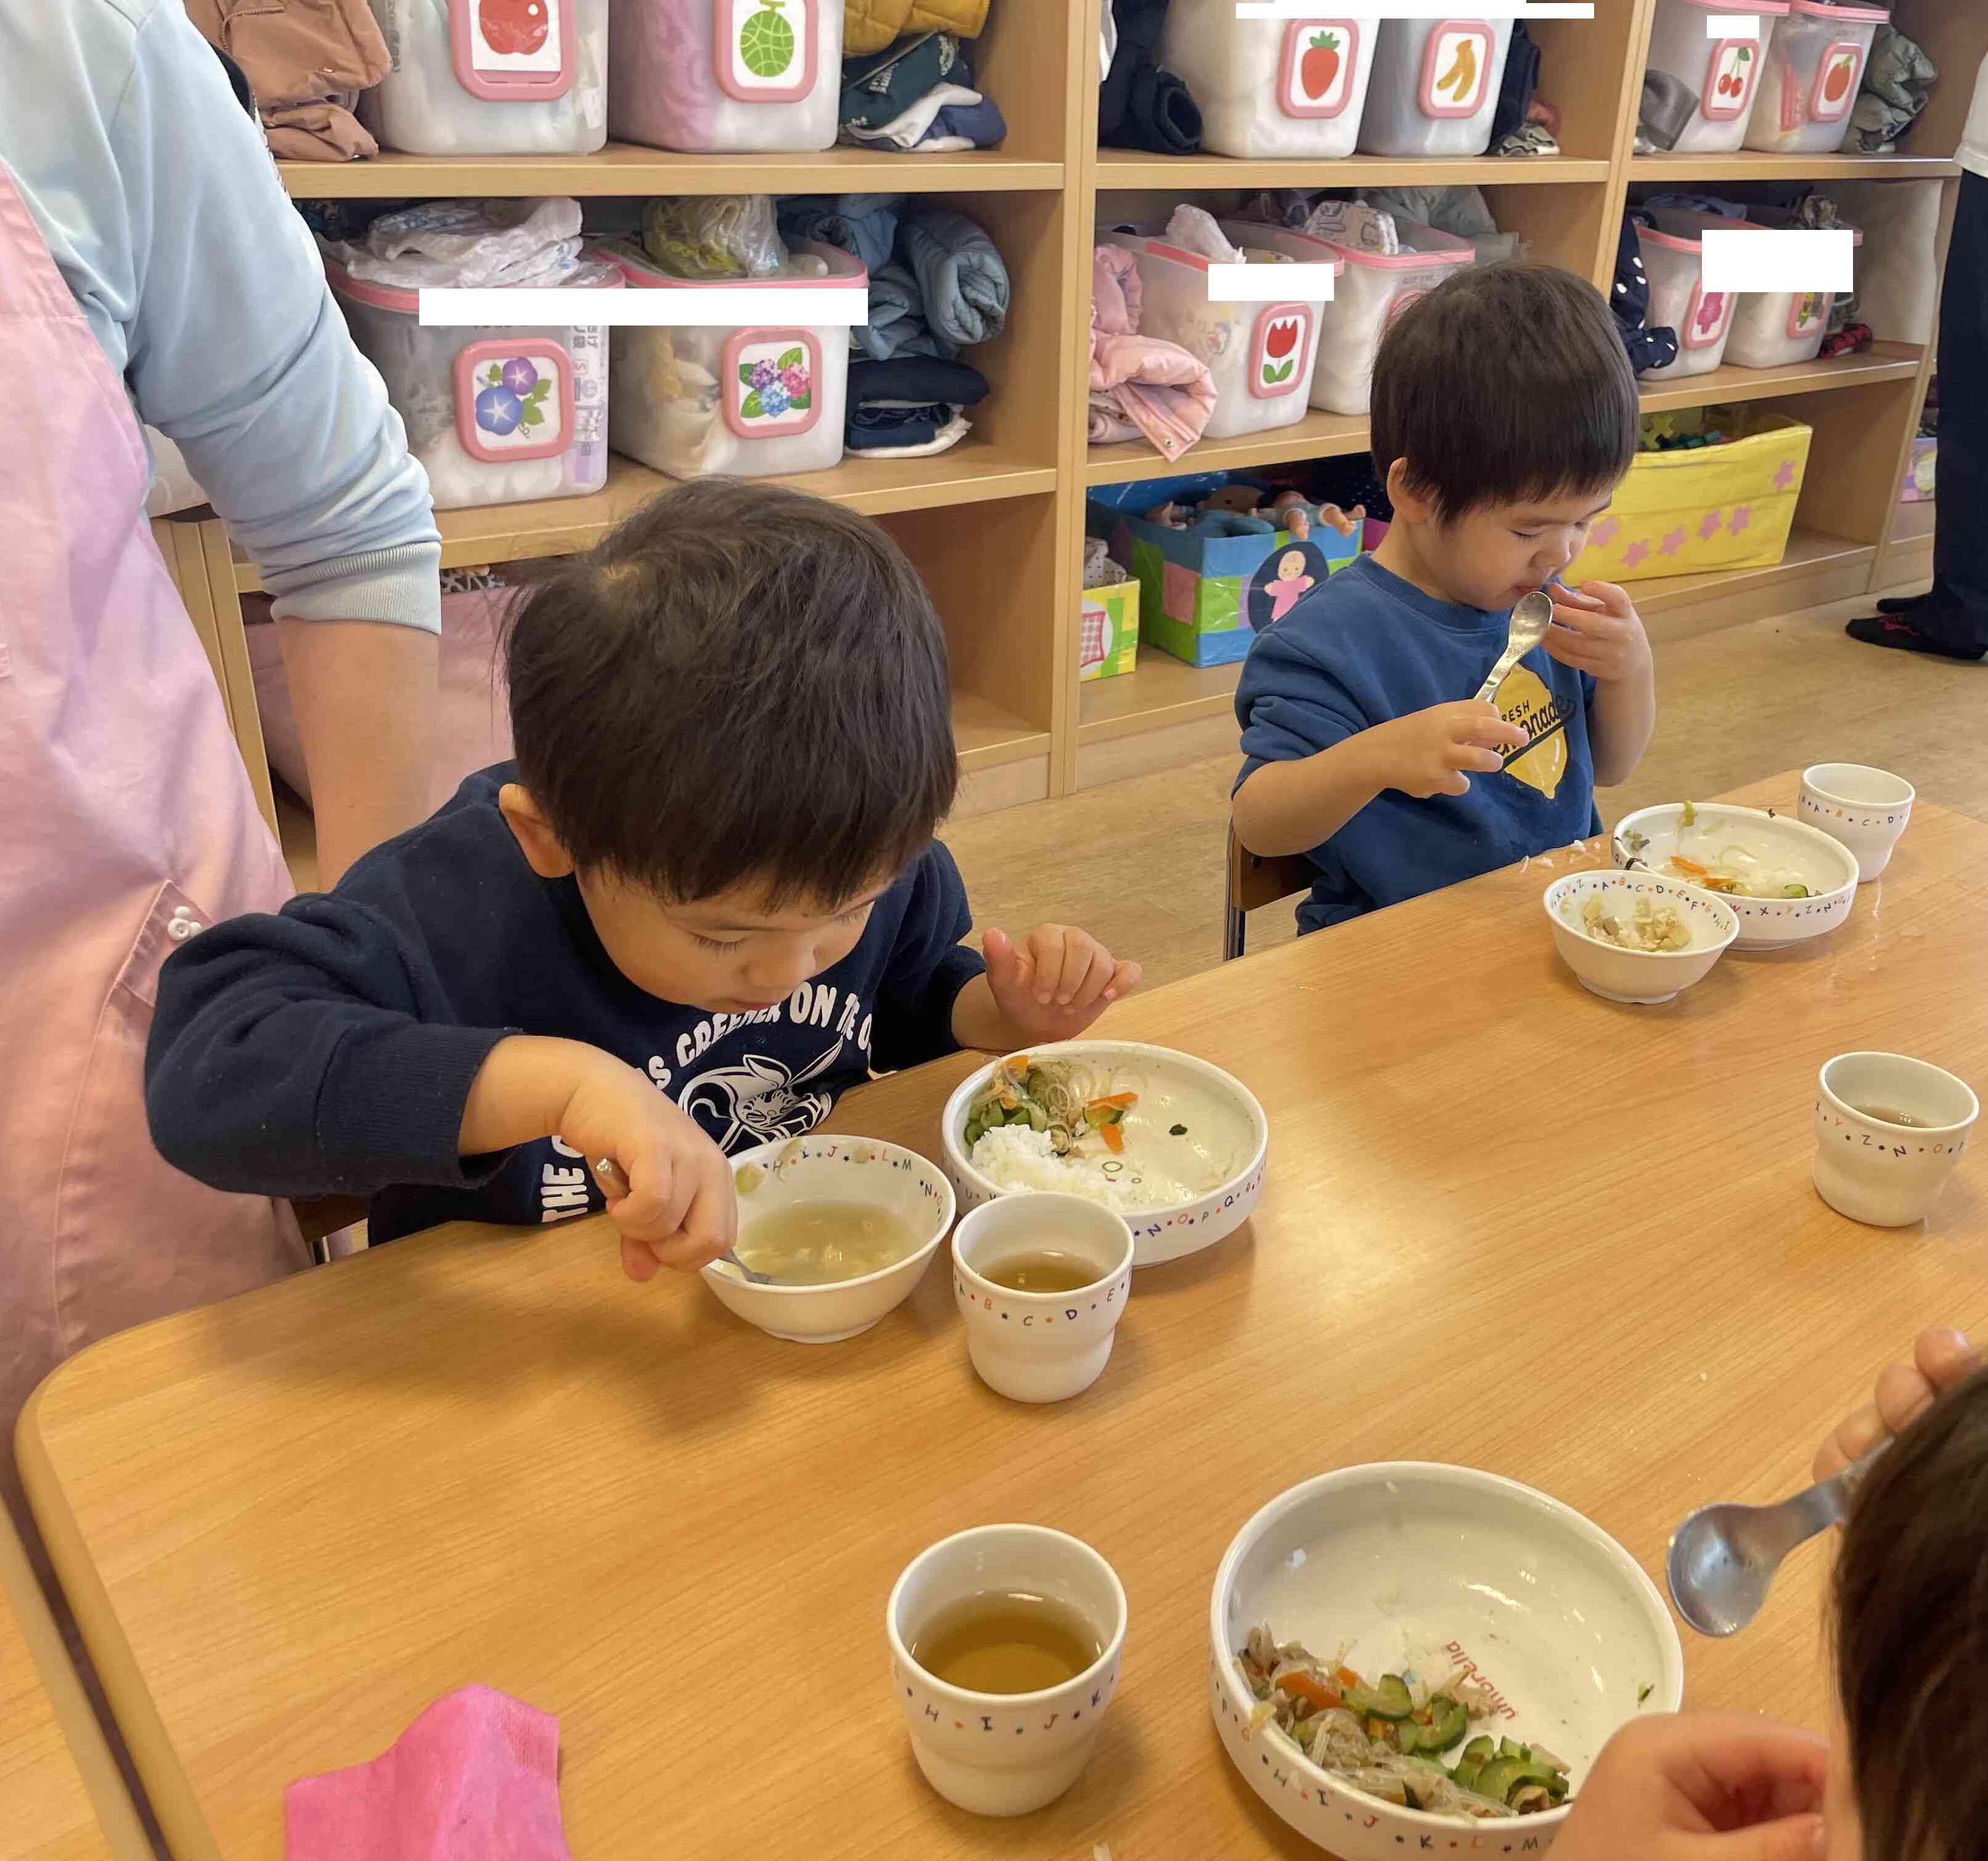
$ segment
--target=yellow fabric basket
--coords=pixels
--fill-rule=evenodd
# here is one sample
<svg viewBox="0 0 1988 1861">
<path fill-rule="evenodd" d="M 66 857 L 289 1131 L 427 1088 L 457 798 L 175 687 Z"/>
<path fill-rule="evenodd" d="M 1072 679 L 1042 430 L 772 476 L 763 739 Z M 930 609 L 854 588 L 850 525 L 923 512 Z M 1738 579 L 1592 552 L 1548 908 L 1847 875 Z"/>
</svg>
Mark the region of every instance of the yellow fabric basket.
<svg viewBox="0 0 1988 1861">
<path fill-rule="evenodd" d="M 1639 452 L 1607 513 L 1591 532 L 1588 545 L 1565 574 L 1576 584 L 1591 578 L 1620 583 L 1704 571 L 1776 565 L 1782 560 L 1790 534 L 1812 435 L 1810 427 L 1783 415 L 1747 406 L 1724 406 L 1644 417 L 1646 434 L 1655 421 L 1678 432 L 1711 430 L 1741 435 L 1723 444 L 1697 449 Z"/>
</svg>

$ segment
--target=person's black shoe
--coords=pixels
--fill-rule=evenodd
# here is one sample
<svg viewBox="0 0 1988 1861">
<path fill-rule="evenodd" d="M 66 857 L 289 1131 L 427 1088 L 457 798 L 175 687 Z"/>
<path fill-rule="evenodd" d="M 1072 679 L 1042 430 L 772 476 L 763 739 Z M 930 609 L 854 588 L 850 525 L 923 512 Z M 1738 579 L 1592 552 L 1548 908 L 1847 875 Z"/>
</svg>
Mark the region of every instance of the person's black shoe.
<svg viewBox="0 0 1988 1861">
<path fill-rule="evenodd" d="M 1988 657 L 1988 648 L 1952 645 L 1904 621 L 1882 614 L 1875 617 L 1852 620 L 1845 624 L 1848 637 L 1861 643 L 1972 662 Z"/>
<path fill-rule="evenodd" d="M 1877 604 L 1880 614 L 1908 615 L 1929 605 L 1932 601 L 1929 593 L 1909 597 L 1881 597 Z"/>
</svg>

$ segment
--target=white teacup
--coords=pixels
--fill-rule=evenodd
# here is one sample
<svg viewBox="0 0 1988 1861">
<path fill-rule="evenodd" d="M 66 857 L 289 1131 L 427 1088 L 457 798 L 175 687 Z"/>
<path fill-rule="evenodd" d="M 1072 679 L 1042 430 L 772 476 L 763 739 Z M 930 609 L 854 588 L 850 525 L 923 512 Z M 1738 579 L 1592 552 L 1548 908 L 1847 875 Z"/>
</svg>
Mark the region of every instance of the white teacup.
<svg viewBox="0 0 1988 1861">
<path fill-rule="evenodd" d="M 1090 1547 L 1063 1533 L 1030 1524 L 998 1524 L 972 1528 L 941 1541 L 920 1554 L 898 1578 L 888 1604 L 886 1626 L 894 1693 L 911 1734 L 915 1756 L 926 1778 L 948 1802 L 975 1814 L 1004 1816 L 1023 1815 L 1056 1800 L 1074 1782 L 1089 1758 L 1117 1680 L 1128 1615 L 1124 1589 L 1112 1568 Z M 944 1683 L 918 1666 L 910 1651 L 922 1630 L 947 1606 L 987 1592 L 1031 1594 L 1058 1601 L 1086 1619 L 1103 1652 L 1075 1678 L 1054 1688 L 1017 1694 L 979 1694 Z"/>
<path fill-rule="evenodd" d="M 1917 1222 L 1929 1214 L 1966 1145 L 1980 1111 L 1976 1094 L 1955 1075 L 1924 1061 L 1886 1052 L 1858 1052 L 1837 1056 L 1822 1067 L 1814 1113 L 1817 1148 L 1813 1179 L 1818 1193 L 1833 1208 L 1853 1220 L 1878 1227 L 1902 1227 Z"/>
<path fill-rule="evenodd" d="M 952 1245 L 955 1299 L 964 1318 L 971 1361 L 982 1380 L 999 1393 L 1025 1403 L 1052 1403 L 1077 1395 L 1097 1380 L 1111 1354 L 1115 1328 L 1129 1296 L 1134 1245 L 1131 1229 L 1121 1216 L 1097 1203 L 1060 1193 L 1033 1193 L 1000 1197 L 970 1211 L 955 1229 Z M 1080 1257 L 1094 1268 L 1097 1277 L 1088 1286 L 1065 1292 L 1017 1292 L 996 1284 L 978 1270 L 1033 1248 L 1050 1248 Z"/>
<path fill-rule="evenodd" d="M 1873 767 L 1845 763 L 1823 763 L 1804 770 L 1800 794 L 1800 817 L 1844 844 L 1857 860 L 1860 882 L 1867 882 L 1882 874 L 1909 821 L 1915 794 L 1913 787 L 1899 777 Z"/>
</svg>

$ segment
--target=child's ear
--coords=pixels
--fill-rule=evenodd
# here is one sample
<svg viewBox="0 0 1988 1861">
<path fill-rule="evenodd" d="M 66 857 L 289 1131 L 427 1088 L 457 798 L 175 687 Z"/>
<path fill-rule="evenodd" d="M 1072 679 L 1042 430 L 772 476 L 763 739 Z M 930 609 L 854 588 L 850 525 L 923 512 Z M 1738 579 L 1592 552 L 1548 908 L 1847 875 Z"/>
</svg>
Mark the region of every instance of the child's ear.
<svg viewBox="0 0 1988 1861">
<path fill-rule="evenodd" d="M 529 792 L 519 783 L 510 783 L 499 788 L 499 807 L 529 864 L 538 876 L 547 879 L 566 877 L 574 871 L 574 863 Z"/>
<path fill-rule="evenodd" d="M 1397 516 L 1412 523 L 1426 523 L 1432 520 L 1435 513 L 1432 500 L 1418 492 L 1405 458 L 1397 458 L 1389 466 L 1386 478 L 1387 494 Z"/>
</svg>

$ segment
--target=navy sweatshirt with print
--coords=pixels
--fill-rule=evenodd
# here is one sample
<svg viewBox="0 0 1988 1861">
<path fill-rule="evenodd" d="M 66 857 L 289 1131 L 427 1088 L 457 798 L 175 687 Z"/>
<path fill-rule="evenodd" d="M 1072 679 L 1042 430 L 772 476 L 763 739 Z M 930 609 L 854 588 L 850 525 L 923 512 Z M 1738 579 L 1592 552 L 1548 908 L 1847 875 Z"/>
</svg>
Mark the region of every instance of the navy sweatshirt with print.
<svg viewBox="0 0 1988 1861">
<path fill-rule="evenodd" d="M 812 1129 L 850 1084 L 953 1051 L 951 1012 L 959 990 L 984 966 L 959 941 L 972 927 L 963 886 L 950 855 L 935 842 L 880 898 L 852 952 L 772 1009 L 743 1017 L 715 1014 L 651 996 L 620 974 L 601 946 L 573 879 L 543 880 L 531 870 L 497 807 L 498 791 L 517 773 L 509 763 L 473 775 L 432 819 L 361 859 L 332 894 L 300 896 L 276 915 L 252 915 L 213 925 L 164 964 L 146 1063 L 147 1112 L 157 1148 L 176 1166 L 222 1189 L 285 1196 L 369 1196 L 374 1242 L 451 1220 L 534 1224 L 580 1215 L 605 1205 L 583 1160 L 550 1139 L 479 1158 L 457 1155 L 461 1120 L 472 1083 L 492 1046 L 511 1033 L 561 1037 L 599 1046 L 641 1071 L 729 1152 Z"/>
</svg>

